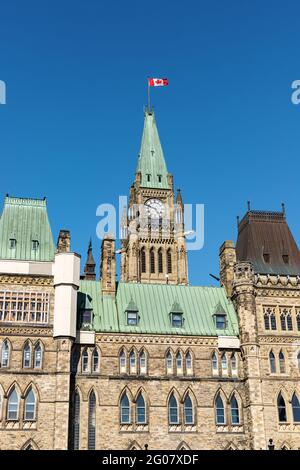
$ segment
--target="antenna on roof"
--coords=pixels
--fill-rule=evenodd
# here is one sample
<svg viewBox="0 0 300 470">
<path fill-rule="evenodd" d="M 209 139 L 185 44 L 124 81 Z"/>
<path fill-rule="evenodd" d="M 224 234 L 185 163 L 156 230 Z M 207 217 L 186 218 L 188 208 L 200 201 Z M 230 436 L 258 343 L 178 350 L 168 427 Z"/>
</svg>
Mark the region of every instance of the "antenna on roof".
<svg viewBox="0 0 300 470">
<path fill-rule="evenodd" d="M 251 209 L 250 205 L 250 201 L 248 199 L 247 203 L 248 211 L 252 210 Z"/>
<path fill-rule="evenodd" d="M 285 214 L 285 205 L 282 201 L 281 205 L 282 207 L 282 212 L 284 216 Z"/>
</svg>

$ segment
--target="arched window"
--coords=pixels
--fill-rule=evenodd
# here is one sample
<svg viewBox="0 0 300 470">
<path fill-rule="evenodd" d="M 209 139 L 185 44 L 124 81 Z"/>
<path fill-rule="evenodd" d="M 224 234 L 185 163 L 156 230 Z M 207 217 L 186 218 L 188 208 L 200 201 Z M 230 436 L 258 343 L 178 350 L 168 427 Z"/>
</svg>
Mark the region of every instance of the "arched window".
<svg viewBox="0 0 300 470">
<path fill-rule="evenodd" d="M 172 256 L 171 249 L 168 249 L 167 254 L 167 273 L 170 274 L 172 273 Z"/>
<path fill-rule="evenodd" d="M 30 342 L 27 342 L 24 347 L 23 352 L 23 368 L 30 368 L 31 366 L 31 347 L 29 343 Z"/>
<path fill-rule="evenodd" d="M 161 247 L 158 251 L 158 271 L 159 273 L 163 273 L 163 255 Z"/>
<path fill-rule="evenodd" d="M 279 354 L 279 365 L 280 373 L 285 373 L 285 360 L 284 355 L 282 351 L 280 351 Z"/>
<path fill-rule="evenodd" d="M 179 422 L 178 406 L 177 401 L 173 393 L 170 397 L 168 406 L 169 416 L 169 423 L 170 425 L 174 424 L 178 424 Z"/>
<path fill-rule="evenodd" d="M 180 351 L 178 351 L 176 355 L 176 364 L 177 370 L 182 370 L 182 355 Z"/>
<path fill-rule="evenodd" d="M 292 331 L 293 329 L 293 322 L 292 317 L 289 313 L 287 316 L 287 327 L 288 331 Z"/>
<path fill-rule="evenodd" d="M 147 371 L 146 359 L 146 355 L 144 351 L 142 350 L 139 355 L 139 362 L 140 374 L 145 374 Z"/>
<path fill-rule="evenodd" d="M 96 347 L 93 351 L 92 358 L 92 369 L 93 373 L 95 373 L 99 372 L 99 354 L 97 349 Z"/>
<path fill-rule="evenodd" d="M 24 416 L 24 420 L 27 421 L 35 421 L 36 419 L 36 398 L 31 388 L 27 393 L 25 399 Z"/>
<path fill-rule="evenodd" d="M 186 365 L 185 363 L 186 369 L 186 371 L 189 373 L 191 373 L 192 369 L 192 356 L 189 350 L 186 354 L 185 359 Z"/>
<path fill-rule="evenodd" d="M 233 395 L 230 402 L 231 414 L 231 424 L 234 425 L 239 425 L 240 423 L 239 414 L 239 410 L 238 403 L 234 395 Z"/>
<path fill-rule="evenodd" d="M 71 432 L 71 449 L 73 450 L 77 450 L 79 449 L 80 437 L 80 396 L 77 390 L 74 395 L 73 402 L 72 411 Z"/>
<path fill-rule="evenodd" d="M 120 353 L 119 358 L 120 372 L 126 372 L 126 355 L 124 349 L 122 349 Z"/>
<path fill-rule="evenodd" d="M 89 358 L 88 351 L 86 348 L 83 350 L 82 357 L 82 371 L 83 373 L 87 373 L 89 368 Z"/>
<path fill-rule="evenodd" d="M 270 371 L 272 373 L 276 373 L 276 363 L 274 353 L 272 351 L 269 353 L 269 357 Z"/>
<path fill-rule="evenodd" d="M 96 397 L 94 391 L 92 391 L 89 396 L 89 400 L 88 419 L 88 450 L 95 450 L 96 446 Z"/>
<path fill-rule="evenodd" d="M 233 375 L 236 375 L 237 373 L 237 361 L 236 354 L 234 353 L 232 353 L 231 358 L 231 371 Z"/>
<path fill-rule="evenodd" d="M 135 373 L 136 371 L 136 355 L 135 351 L 131 351 L 130 354 L 129 358 L 130 366 L 130 371 L 131 373 Z"/>
<path fill-rule="evenodd" d="M 150 271 L 151 273 L 155 273 L 155 257 L 154 248 L 151 248 L 150 251 Z"/>
<path fill-rule="evenodd" d="M 212 356 L 212 369 L 215 374 L 218 370 L 218 358 L 216 353 L 214 352 Z"/>
<path fill-rule="evenodd" d="M 166 364 L 167 370 L 169 373 L 173 371 L 173 356 L 171 352 L 172 351 L 168 351 L 167 355 L 166 356 Z"/>
<path fill-rule="evenodd" d="M 142 273 L 146 273 L 146 255 L 144 246 L 141 250 L 141 255 L 140 253 L 141 259 L 141 271 Z"/>
<path fill-rule="evenodd" d="M 221 425 L 225 424 L 225 417 L 224 406 L 223 401 L 219 393 L 216 398 L 215 404 L 216 416 L 216 421 L 217 425 Z"/>
<path fill-rule="evenodd" d="M 9 341 L 5 340 L 2 346 L 1 357 L 1 361 L 0 366 L 1 368 L 5 368 L 9 367 L 10 349 Z"/>
<path fill-rule="evenodd" d="M 285 331 L 287 329 L 286 326 L 286 316 L 283 312 L 280 316 L 280 320 L 281 326 L 282 331 Z"/>
<path fill-rule="evenodd" d="M 280 393 L 278 397 L 277 402 L 278 412 L 279 422 L 285 422 L 287 421 L 286 408 L 286 407 L 284 399 Z"/>
<path fill-rule="evenodd" d="M 42 349 L 40 343 L 37 343 L 34 348 L 34 368 L 39 369 L 42 367 Z"/>
<path fill-rule="evenodd" d="M 227 364 L 227 360 L 226 353 L 224 352 L 221 357 L 221 361 L 222 371 L 226 371 L 228 367 Z"/>
<path fill-rule="evenodd" d="M 19 408 L 19 397 L 17 392 L 15 388 L 13 388 L 10 393 L 8 398 L 7 415 L 7 420 L 14 420 L 14 421 L 18 420 Z"/>
<path fill-rule="evenodd" d="M 299 400 L 296 394 L 297 393 L 294 393 L 292 399 L 293 421 L 294 420 L 295 423 L 299 423 L 300 421 L 300 405 Z"/>
<path fill-rule="evenodd" d="M 140 393 L 137 399 L 136 404 L 136 423 L 139 424 L 145 424 L 146 422 L 146 411 L 145 402 L 142 393 Z"/>
<path fill-rule="evenodd" d="M 189 395 L 190 394 L 187 394 L 184 400 L 184 422 L 186 425 L 190 425 L 194 424 L 194 419 L 193 406 L 192 401 Z"/>
<path fill-rule="evenodd" d="M 126 393 L 122 396 L 120 404 L 121 408 L 120 413 L 120 420 L 121 424 L 130 424 L 131 420 L 130 415 L 130 407 L 129 400 Z"/>
<path fill-rule="evenodd" d="M 297 357 L 298 370 L 300 373 L 300 352 L 298 352 Z"/>
<path fill-rule="evenodd" d="M 271 328 L 272 330 L 276 330 L 277 327 L 276 322 L 276 317 L 274 313 L 272 312 L 270 316 L 271 324 Z"/>
<path fill-rule="evenodd" d="M 264 316 L 264 322 L 265 330 L 270 330 L 270 318 L 269 314 L 265 313 Z"/>
</svg>

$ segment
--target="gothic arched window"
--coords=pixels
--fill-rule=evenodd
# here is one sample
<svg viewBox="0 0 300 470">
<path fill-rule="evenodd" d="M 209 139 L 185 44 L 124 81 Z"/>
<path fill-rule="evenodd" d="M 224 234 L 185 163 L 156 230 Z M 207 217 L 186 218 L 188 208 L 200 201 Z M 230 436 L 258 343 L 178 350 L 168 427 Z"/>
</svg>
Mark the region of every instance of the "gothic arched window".
<svg viewBox="0 0 300 470">
<path fill-rule="evenodd" d="M 163 273 L 163 255 L 161 247 L 158 251 L 158 271 L 159 273 Z"/>
<path fill-rule="evenodd" d="M 99 354 L 97 348 L 95 348 L 92 355 L 92 372 L 95 373 L 99 372 Z"/>
<path fill-rule="evenodd" d="M 40 343 L 37 343 L 34 348 L 34 368 L 39 369 L 42 367 L 42 349 Z"/>
<path fill-rule="evenodd" d="M 216 353 L 214 352 L 212 356 L 212 369 L 214 373 L 218 371 L 218 358 Z"/>
<path fill-rule="evenodd" d="M 297 357 L 298 370 L 300 373 L 300 352 L 298 352 Z"/>
<path fill-rule="evenodd" d="M 285 360 L 284 355 L 282 351 L 280 351 L 279 354 L 279 365 L 280 373 L 285 373 Z"/>
<path fill-rule="evenodd" d="M 119 356 L 119 362 L 120 372 L 126 372 L 126 355 L 124 349 L 122 349 Z"/>
<path fill-rule="evenodd" d="M 72 410 L 71 425 L 71 449 L 73 450 L 77 450 L 79 449 L 80 437 L 80 396 L 77 390 L 74 395 L 73 402 Z"/>
<path fill-rule="evenodd" d="M 184 422 L 186 425 L 190 425 L 194 424 L 194 419 L 193 406 L 192 401 L 189 395 L 190 394 L 187 394 L 184 400 Z"/>
<path fill-rule="evenodd" d="M 130 369 L 130 373 L 136 373 L 136 355 L 135 351 L 131 351 L 129 357 L 129 363 Z"/>
<path fill-rule="evenodd" d="M 171 352 L 172 351 L 168 351 L 167 355 L 166 356 L 166 362 L 167 372 L 173 372 L 173 356 Z"/>
<path fill-rule="evenodd" d="M 296 318 L 297 324 L 297 330 L 300 331 L 300 313 L 298 313 Z"/>
<path fill-rule="evenodd" d="M 293 419 L 295 423 L 299 423 L 300 421 L 300 405 L 299 400 L 296 394 L 297 393 L 294 393 L 292 398 L 292 402 Z"/>
<path fill-rule="evenodd" d="M 270 318 L 269 314 L 265 313 L 264 316 L 264 322 L 265 330 L 270 330 Z"/>
<path fill-rule="evenodd" d="M 276 363 L 274 353 L 272 351 L 269 353 L 269 357 L 270 371 L 272 373 L 276 373 Z"/>
<path fill-rule="evenodd" d="M 1 368 L 5 368 L 9 367 L 10 349 L 10 345 L 8 341 L 9 340 L 5 340 L 2 346 L 1 357 L 1 361 L 0 366 Z"/>
<path fill-rule="evenodd" d="M 14 420 L 14 421 L 18 420 L 19 410 L 19 396 L 15 388 L 13 388 L 10 393 L 8 397 L 7 416 L 7 420 Z"/>
<path fill-rule="evenodd" d="M 88 419 L 88 450 L 95 450 L 96 446 L 96 397 L 94 391 L 92 391 L 89 396 L 89 400 Z"/>
<path fill-rule="evenodd" d="M 29 342 L 26 342 L 26 343 L 23 350 L 23 368 L 30 368 L 31 366 L 31 346 Z"/>
<path fill-rule="evenodd" d="M 25 398 L 24 419 L 26 421 L 35 421 L 36 419 L 36 399 L 32 389 L 30 389 L 27 393 L 27 394 Z"/>
<path fill-rule="evenodd" d="M 238 425 L 240 424 L 239 413 L 239 408 L 238 403 L 234 395 L 233 395 L 230 402 L 231 416 L 231 424 L 234 425 Z"/>
<path fill-rule="evenodd" d="M 172 256 L 171 249 L 168 249 L 167 254 L 167 273 L 170 274 L 172 273 Z"/>
<path fill-rule="evenodd" d="M 150 251 L 150 271 L 151 273 L 155 273 L 155 255 L 154 248 L 151 248 Z"/>
<path fill-rule="evenodd" d="M 176 399 L 173 393 L 172 394 L 170 397 L 168 406 L 169 416 L 169 423 L 170 425 L 179 423 L 178 404 Z"/>
<path fill-rule="evenodd" d="M 285 401 L 281 394 L 281 392 L 278 397 L 277 402 L 278 412 L 279 422 L 286 422 L 287 420 L 286 408 Z"/>
<path fill-rule="evenodd" d="M 180 351 L 178 351 L 178 353 L 176 355 L 176 364 L 177 370 L 181 371 L 182 369 L 182 355 Z"/>
<path fill-rule="evenodd" d="M 145 401 L 143 397 L 142 393 L 140 393 L 137 399 L 136 404 L 136 423 L 139 424 L 145 424 L 146 422 L 146 410 Z"/>
<path fill-rule="evenodd" d="M 130 407 L 129 400 L 126 393 L 124 393 L 121 399 L 120 406 L 120 420 L 121 424 L 130 424 L 131 420 L 130 415 Z"/>
<path fill-rule="evenodd" d="M 222 399 L 220 393 L 219 393 L 216 398 L 215 402 L 216 420 L 217 425 L 221 425 L 225 424 L 225 416 L 223 400 Z"/>
<path fill-rule="evenodd" d="M 89 358 L 88 351 L 86 348 L 83 350 L 82 357 L 82 371 L 83 373 L 87 373 L 89 368 Z"/>
<path fill-rule="evenodd" d="M 237 361 L 236 354 L 234 353 L 232 353 L 231 358 L 231 373 L 234 375 L 238 374 L 237 373 Z"/>
<path fill-rule="evenodd" d="M 224 352 L 221 357 L 221 363 L 222 371 L 227 371 L 228 366 L 227 365 L 227 360 L 226 353 Z"/>
<path fill-rule="evenodd" d="M 192 370 L 192 356 L 189 350 L 186 354 L 185 359 L 185 363 L 186 371 L 190 373 Z"/>
<path fill-rule="evenodd" d="M 142 350 L 139 355 L 139 364 L 140 374 L 145 374 L 147 371 L 146 355 L 144 351 Z"/>
<path fill-rule="evenodd" d="M 140 253 L 141 259 L 141 271 L 142 273 L 146 273 L 146 255 L 144 246 L 141 250 L 141 255 Z"/>
</svg>

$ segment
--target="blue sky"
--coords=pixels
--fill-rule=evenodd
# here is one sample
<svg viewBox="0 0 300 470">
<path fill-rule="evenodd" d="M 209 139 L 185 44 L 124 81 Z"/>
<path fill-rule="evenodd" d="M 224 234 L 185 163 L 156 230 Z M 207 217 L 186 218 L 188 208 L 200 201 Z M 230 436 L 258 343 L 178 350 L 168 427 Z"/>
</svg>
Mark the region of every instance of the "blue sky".
<svg viewBox="0 0 300 470">
<path fill-rule="evenodd" d="M 185 203 L 205 203 L 205 242 L 203 250 L 189 254 L 190 283 L 211 284 L 209 273 L 218 274 L 218 252 L 220 244 L 226 239 L 236 239 L 236 216 L 245 214 L 247 199 L 255 209 L 280 210 L 281 201 L 285 201 L 289 225 L 299 243 L 299 195 L 300 106 L 291 104 L 291 82 L 300 78 L 299 57 L 300 31 L 299 27 L 300 5 L 299 1 L 225 0 L 167 1 L 163 2 L 129 1 L 27 0 L 1 2 L 0 53 L 0 78 L 7 84 L 7 104 L 0 107 L 1 206 L 5 194 L 27 197 L 47 197 L 49 214 L 55 240 L 60 228 L 70 228 L 72 237 L 72 247 L 85 258 L 89 236 L 93 237 L 95 258 L 99 261 L 100 243 L 95 234 L 97 220 L 95 207 L 104 202 L 117 203 L 119 195 L 126 195 L 133 180 L 143 123 L 143 107 L 147 99 L 146 76 L 169 77 L 169 87 L 154 90 L 152 94 L 161 139 L 169 171 L 174 174 L 175 187 L 181 187 Z"/>
</svg>

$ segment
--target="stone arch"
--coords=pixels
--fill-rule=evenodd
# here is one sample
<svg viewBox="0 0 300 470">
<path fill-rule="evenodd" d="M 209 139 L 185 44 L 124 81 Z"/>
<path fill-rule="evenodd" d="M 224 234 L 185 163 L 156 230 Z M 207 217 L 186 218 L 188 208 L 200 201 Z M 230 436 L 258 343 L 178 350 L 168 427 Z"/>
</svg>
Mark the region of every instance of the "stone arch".
<svg viewBox="0 0 300 470">
<path fill-rule="evenodd" d="M 95 386 L 93 384 L 89 389 L 87 393 L 87 401 L 89 401 L 90 396 L 93 392 L 96 398 L 96 404 L 101 405 L 100 400 L 100 396 Z"/>
<path fill-rule="evenodd" d="M 39 448 L 38 446 L 33 439 L 30 438 L 25 442 L 21 448 L 21 450 L 39 450 Z"/>
<path fill-rule="evenodd" d="M 128 447 L 127 451 L 128 450 L 142 450 L 141 446 L 138 444 L 136 440 L 135 440 L 133 441 L 132 441 Z"/>
<path fill-rule="evenodd" d="M 191 448 L 185 441 L 181 441 L 177 447 L 176 450 L 191 450 Z"/>
<path fill-rule="evenodd" d="M 39 403 L 40 399 L 40 392 L 39 388 L 36 384 L 31 381 L 25 388 L 23 393 L 21 397 L 21 398 L 25 398 L 30 389 L 32 389 L 33 393 L 34 393 L 36 398 Z"/>
</svg>

